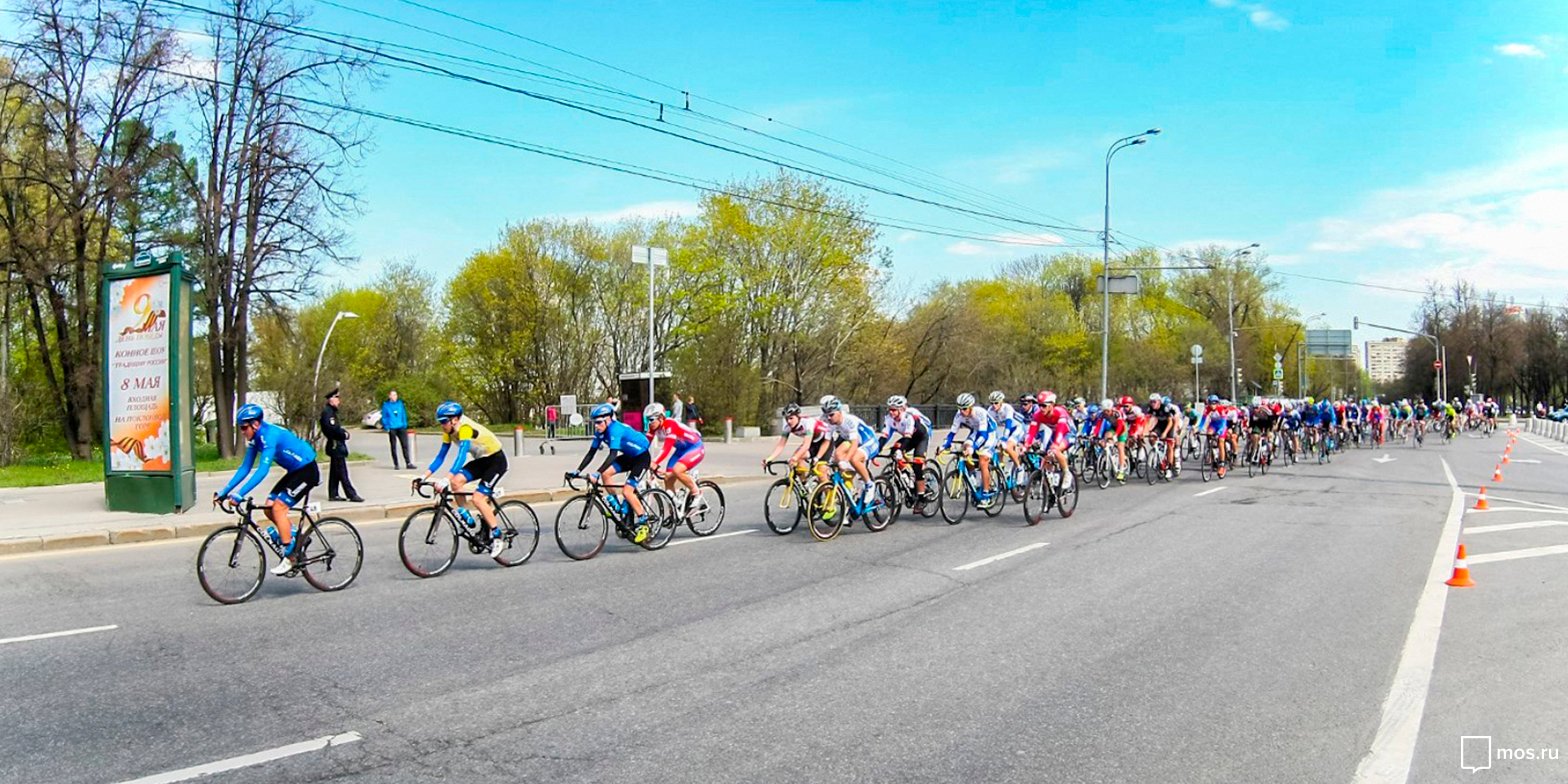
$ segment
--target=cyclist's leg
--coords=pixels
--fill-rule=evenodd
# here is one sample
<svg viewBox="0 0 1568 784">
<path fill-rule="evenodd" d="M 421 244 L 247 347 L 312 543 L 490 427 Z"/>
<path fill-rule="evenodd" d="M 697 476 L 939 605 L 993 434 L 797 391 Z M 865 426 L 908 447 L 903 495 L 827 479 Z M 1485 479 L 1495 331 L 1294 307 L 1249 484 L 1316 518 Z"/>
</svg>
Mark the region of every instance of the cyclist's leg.
<svg viewBox="0 0 1568 784">
<path fill-rule="evenodd" d="M 700 497 L 701 491 L 691 473 L 702 461 L 705 456 L 705 449 L 699 444 L 673 456 L 670 465 L 670 475 L 666 481 L 678 481 L 686 487 L 690 498 L 694 499 Z"/>
<path fill-rule="evenodd" d="M 318 464 L 313 461 L 283 475 L 269 493 L 265 511 L 266 515 L 278 532 L 280 541 L 286 552 L 290 550 L 292 539 L 292 526 L 288 517 L 289 510 L 306 496 L 310 490 L 320 484 L 320 473 Z"/>
</svg>

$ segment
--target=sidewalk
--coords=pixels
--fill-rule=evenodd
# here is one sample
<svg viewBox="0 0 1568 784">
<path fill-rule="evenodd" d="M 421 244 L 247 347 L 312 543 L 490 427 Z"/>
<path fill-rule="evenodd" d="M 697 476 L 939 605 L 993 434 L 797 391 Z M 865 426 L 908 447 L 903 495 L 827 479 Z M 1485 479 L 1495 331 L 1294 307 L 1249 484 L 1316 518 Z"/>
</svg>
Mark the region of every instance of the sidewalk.
<svg viewBox="0 0 1568 784">
<path fill-rule="evenodd" d="M 206 502 L 232 475 L 228 472 L 197 474 L 197 507 L 182 514 L 156 515 L 106 511 L 102 483 L 0 489 L 0 555 L 204 535 L 235 518 L 206 506 Z M 355 450 L 376 456 L 375 461 L 350 463 L 350 476 L 365 503 L 327 502 L 326 471 L 323 465 L 323 484 L 312 492 L 312 502 L 320 503 L 324 512 L 356 522 L 402 517 L 429 502 L 410 493 L 410 480 L 421 475 L 438 448 L 434 437 L 422 436 L 416 451 L 416 470 L 395 468 L 387 455 L 385 438 L 368 431 L 352 442 Z M 511 439 L 504 438 L 510 470 L 500 483 L 506 497 L 542 504 L 572 494 L 563 485 L 563 473 L 576 468 L 587 448 L 587 441 L 555 441 L 556 454 L 538 455 L 539 441 L 530 439 L 522 456 L 513 456 Z M 700 476 L 722 482 L 764 478 L 759 462 L 772 448 L 773 438 L 745 442 L 708 444 Z M 280 474 L 276 468 L 252 496 L 261 498 Z M 605 453 L 601 451 L 590 468 L 596 468 Z"/>
</svg>

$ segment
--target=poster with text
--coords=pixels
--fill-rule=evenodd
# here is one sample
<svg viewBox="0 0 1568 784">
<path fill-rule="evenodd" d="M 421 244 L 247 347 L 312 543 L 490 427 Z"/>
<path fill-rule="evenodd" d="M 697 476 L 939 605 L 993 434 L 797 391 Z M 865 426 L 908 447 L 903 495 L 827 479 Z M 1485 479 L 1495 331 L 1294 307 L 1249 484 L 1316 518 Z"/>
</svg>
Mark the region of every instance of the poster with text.
<svg viewBox="0 0 1568 784">
<path fill-rule="evenodd" d="M 110 281 L 108 298 L 107 372 L 110 471 L 171 471 L 170 438 L 171 350 L 169 308 L 170 304 L 170 275 L 164 274 Z"/>
</svg>

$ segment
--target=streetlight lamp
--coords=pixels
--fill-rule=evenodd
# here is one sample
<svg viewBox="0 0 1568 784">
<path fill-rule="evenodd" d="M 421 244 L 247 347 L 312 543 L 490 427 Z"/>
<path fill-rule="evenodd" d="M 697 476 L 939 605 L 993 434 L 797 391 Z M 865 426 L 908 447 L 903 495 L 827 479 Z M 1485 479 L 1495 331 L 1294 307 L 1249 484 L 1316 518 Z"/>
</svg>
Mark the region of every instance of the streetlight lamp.
<svg viewBox="0 0 1568 784">
<path fill-rule="evenodd" d="M 1358 329 L 1365 326 L 1426 338 L 1431 341 L 1434 347 L 1435 369 L 1442 372 L 1435 372 L 1434 382 L 1435 390 L 1439 399 L 1447 400 L 1446 373 L 1446 350 L 1441 344 L 1437 336 L 1431 334 L 1367 322 L 1357 317 L 1353 317 L 1353 328 Z"/>
<path fill-rule="evenodd" d="M 336 315 L 330 325 L 320 347 L 313 377 L 312 394 L 313 400 L 319 391 L 319 374 L 324 356 L 324 351 L 337 323 L 341 320 L 347 318 L 358 318 L 358 314 L 347 311 L 340 311 Z"/>
<path fill-rule="evenodd" d="M 1110 310 L 1109 274 L 1109 251 L 1110 231 L 1109 227 L 1110 205 L 1110 167 L 1113 156 L 1122 149 L 1147 143 L 1147 137 L 1160 134 L 1162 129 L 1152 128 L 1144 132 L 1119 139 L 1110 146 L 1105 157 L 1105 187 L 1104 230 L 1102 234 L 1102 245 L 1103 249 L 1101 285 L 1103 302 L 1102 309 L 1102 365 L 1100 395 L 1101 399 L 1108 397 L 1108 370 L 1109 348 Z"/>
</svg>

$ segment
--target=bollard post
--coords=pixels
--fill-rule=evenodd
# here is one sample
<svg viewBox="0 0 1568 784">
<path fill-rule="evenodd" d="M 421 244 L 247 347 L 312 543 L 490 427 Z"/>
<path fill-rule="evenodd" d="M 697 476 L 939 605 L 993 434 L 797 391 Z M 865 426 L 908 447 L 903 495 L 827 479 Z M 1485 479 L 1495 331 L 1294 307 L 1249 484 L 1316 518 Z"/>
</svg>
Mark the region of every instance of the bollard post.
<svg viewBox="0 0 1568 784">
<path fill-rule="evenodd" d="M 409 460 L 417 465 L 420 461 L 418 447 L 418 432 L 414 430 L 410 430 L 408 434 L 409 436 Z"/>
<path fill-rule="evenodd" d="M 514 430 L 514 456 L 518 457 L 522 456 L 525 443 L 524 428 L 518 425 Z"/>
<path fill-rule="evenodd" d="M 733 435 L 733 417 L 726 417 L 725 422 L 724 443 L 728 444 L 732 441 Z"/>
</svg>

